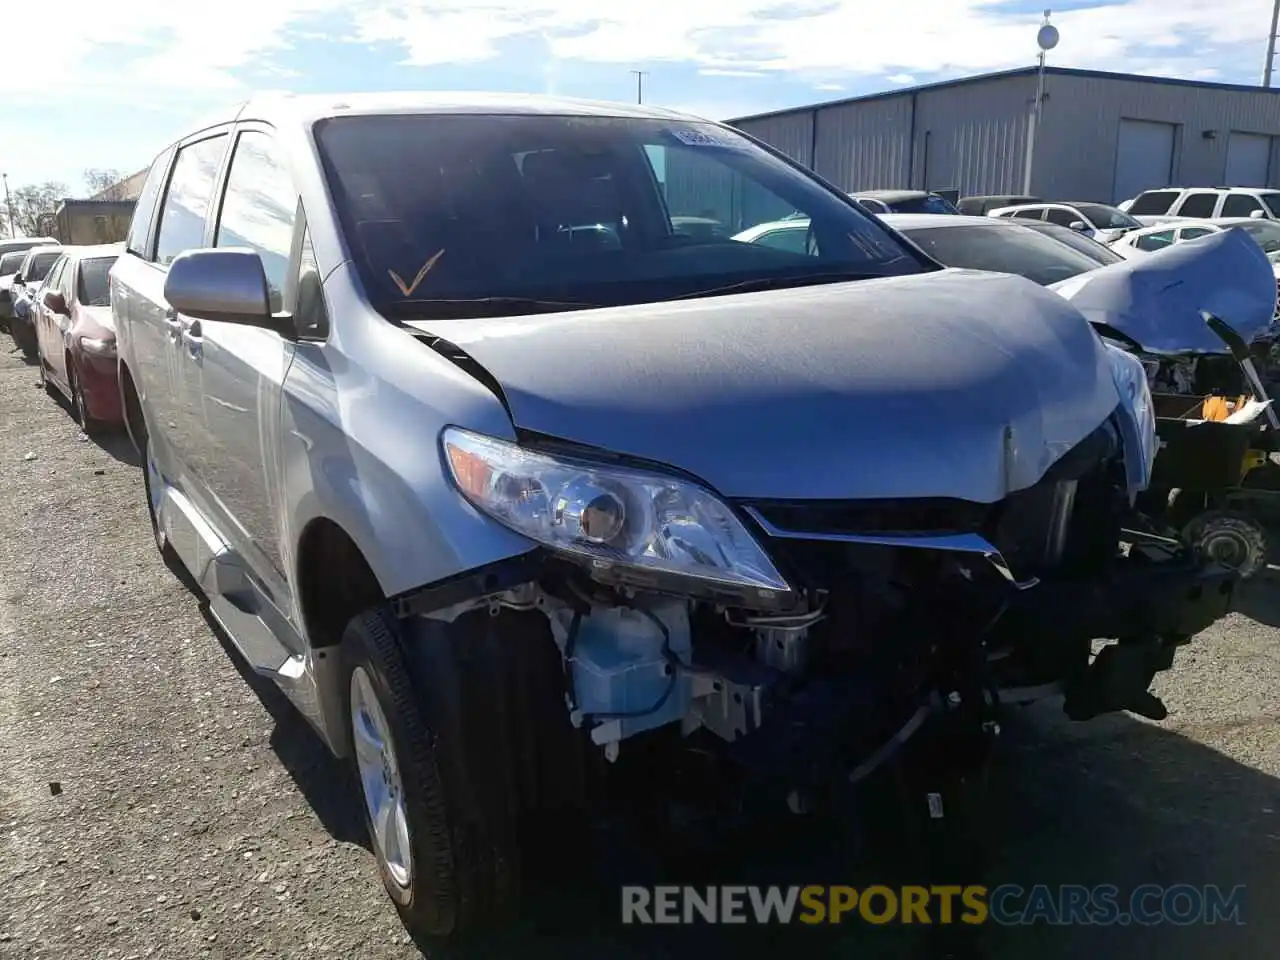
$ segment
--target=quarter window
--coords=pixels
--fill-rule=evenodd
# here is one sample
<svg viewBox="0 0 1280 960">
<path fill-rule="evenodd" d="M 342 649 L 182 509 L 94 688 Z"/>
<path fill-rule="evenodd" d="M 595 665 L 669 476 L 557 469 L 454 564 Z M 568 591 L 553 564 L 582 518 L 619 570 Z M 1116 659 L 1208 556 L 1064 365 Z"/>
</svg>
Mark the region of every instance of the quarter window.
<svg viewBox="0 0 1280 960">
<path fill-rule="evenodd" d="M 329 319 L 326 306 L 321 275 L 312 244 L 310 232 L 306 230 L 303 235 L 294 316 L 298 335 L 304 339 L 325 340 L 329 334 Z"/>
<path fill-rule="evenodd" d="M 283 310 L 283 293 L 288 275 L 298 198 L 290 173 L 271 136 L 259 131 L 248 131 L 240 134 L 232 161 L 214 243 L 215 247 L 246 247 L 257 253 L 262 261 L 269 288 L 272 312 Z"/>
<path fill-rule="evenodd" d="M 161 211 L 155 261 L 167 267 L 178 254 L 202 246 L 207 215 L 212 204 L 215 183 L 226 147 L 227 136 L 223 134 L 193 143 L 179 150 L 173 172 Z"/>
</svg>

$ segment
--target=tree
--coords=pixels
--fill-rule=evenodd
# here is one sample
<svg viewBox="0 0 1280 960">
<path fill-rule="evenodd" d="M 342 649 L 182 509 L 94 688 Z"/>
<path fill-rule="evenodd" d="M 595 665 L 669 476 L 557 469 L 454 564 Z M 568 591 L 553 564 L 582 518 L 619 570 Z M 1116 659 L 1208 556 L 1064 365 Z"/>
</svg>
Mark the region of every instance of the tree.
<svg viewBox="0 0 1280 960">
<path fill-rule="evenodd" d="M 11 194 L 13 224 L 16 235 L 36 236 L 50 234 L 53 228 L 52 219 L 59 201 L 67 196 L 67 189 L 64 183 L 50 181 L 39 184 L 29 184 L 14 189 Z"/>
<path fill-rule="evenodd" d="M 90 197 L 104 194 L 100 199 L 107 200 L 122 199 L 114 195 L 111 188 L 115 187 L 125 178 L 125 174 L 118 170 L 110 168 L 88 168 L 83 171 L 82 178 L 86 186 Z"/>
</svg>

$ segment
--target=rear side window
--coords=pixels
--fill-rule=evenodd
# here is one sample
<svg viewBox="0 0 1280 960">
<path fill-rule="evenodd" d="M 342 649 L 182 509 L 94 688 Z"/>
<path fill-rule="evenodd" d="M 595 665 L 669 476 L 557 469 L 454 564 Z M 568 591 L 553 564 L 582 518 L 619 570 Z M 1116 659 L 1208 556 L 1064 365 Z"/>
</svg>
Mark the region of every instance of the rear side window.
<svg viewBox="0 0 1280 960">
<path fill-rule="evenodd" d="M 1049 222 L 1062 226 L 1070 227 L 1073 222 L 1084 222 L 1084 218 L 1081 215 L 1074 211 L 1062 208 L 1051 208 L 1046 213 L 1045 219 Z"/>
<path fill-rule="evenodd" d="M 1229 194 L 1224 201 L 1221 213 L 1222 217 L 1248 217 L 1256 210 L 1265 212 L 1262 203 L 1256 198 L 1247 194 Z"/>
<path fill-rule="evenodd" d="M 1189 240 L 1208 235 L 1216 231 L 1202 227 L 1194 227 L 1181 229 L 1178 235 L 1180 240 Z"/>
<path fill-rule="evenodd" d="M 48 251 L 32 255 L 28 268 L 23 271 L 25 281 L 29 284 L 41 282 L 47 277 L 51 268 L 64 255 L 59 251 Z"/>
<path fill-rule="evenodd" d="M 158 264 L 167 265 L 182 252 L 202 246 L 205 223 L 212 204 L 215 184 L 228 139 L 226 133 L 211 138 L 193 143 L 179 150 L 160 214 L 155 260 Z"/>
<path fill-rule="evenodd" d="M 272 312 L 282 311 L 283 292 L 288 274 L 298 199 L 289 170 L 270 135 L 259 131 L 246 131 L 239 136 L 228 177 L 226 190 L 214 243 L 215 247 L 247 247 L 259 254 L 268 282 Z"/>
<path fill-rule="evenodd" d="M 115 257 L 84 259 L 79 264 L 77 284 L 77 299 L 83 306 L 110 306 L 108 279 L 109 271 L 116 261 Z"/>
<path fill-rule="evenodd" d="M 800 254 L 806 254 L 810 252 L 808 248 L 808 229 L 792 229 L 772 230 L 762 235 L 753 242 L 761 245 Z"/>
<path fill-rule="evenodd" d="M 1019 219 L 1040 220 L 1043 218 L 1044 211 L 1041 207 L 1016 211 L 1010 214 L 1004 214 L 1007 216 Z"/>
<path fill-rule="evenodd" d="M 1179 215 L 1190 217 L 1211 217 L 1215 210 L 1218 198 L 1218 193 L 1201 191 L 1189 193 L 1183 201 L 1178 211 Z"/>
<path fill-rule="evenodd" d="M 155 216 L 157 200 L 161 190 L 171 154 L 171 150 L 166 149 L 153 161 L 137 201 L 126 240 L 127 251 L 145 259 L 150 259 L 150 252 L 148 242 Z"/>
<path fill-rule="evenodd" d="M 1174 242 L 1172 230 L 1149 234 L 1138 239 L 1134 244 L 1137 249 L 1148 251 L 1153 251 L 1158 250 L 1170 245 Z"/>
<path fill-rule="evenodd" d="M 71 302 L 70 289 L 70 278 L 75 269 L 70 257 L 63 255 L 49 273 L 48 286 L 64 296 L 68 304 Z"/>
<path fill-rule="evenodd" d="M 1137 197 L 1127 212 L 1131 215 L 1138 216 L 1152 216 L 1166 214 L 1179 195 L 1179 191 L 1169 190 L 1146 191 Z"/>
</svg>

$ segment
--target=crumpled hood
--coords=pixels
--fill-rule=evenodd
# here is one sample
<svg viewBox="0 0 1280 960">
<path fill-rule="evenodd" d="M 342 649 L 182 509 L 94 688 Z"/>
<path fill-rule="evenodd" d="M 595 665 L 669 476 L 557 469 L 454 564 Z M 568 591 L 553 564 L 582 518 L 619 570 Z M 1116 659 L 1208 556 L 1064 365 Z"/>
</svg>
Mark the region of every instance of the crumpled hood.
<svg viewBox="0 0 1280 960">
<path fill-rule="evenodd" d="M 412 325 L 460 346 L 500 381 L 517 427 L 681 468 L 732 498 L 821 499 L 950 497 L 989 503 L 1036 482 L 1055 461 L 1104 421 L 1120 401 L 1101 342 L 1080 315 L 1061 298 L 1020 277 L 955 269 L 921 275 L 521 318 L 416 322 Z"/>
<path fill-rule="evenodd" d="M 1107 266 L 1053 284 L 1049 288 L 1069 300 L 1088 320 L 1107 324 L 1141 344 L 1143 350 L 1154 354 L 1227 353 L 1228 347 L 1205 323 L 1200 311 L 1207 311 L 1227 323 L 1248 343 L 1270 326 L 1276 309 L 1277 281 L 1273 266 L 1256 242 L 1240 229 L 1234 228 L 1175 244 L 1143 256 Z"/>
</svg>

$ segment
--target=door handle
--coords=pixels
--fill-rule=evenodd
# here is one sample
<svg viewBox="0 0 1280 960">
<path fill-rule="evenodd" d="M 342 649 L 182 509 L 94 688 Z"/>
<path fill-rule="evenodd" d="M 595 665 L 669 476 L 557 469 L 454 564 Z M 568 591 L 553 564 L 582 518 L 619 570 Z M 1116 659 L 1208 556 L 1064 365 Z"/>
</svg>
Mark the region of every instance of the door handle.
<svg viewBox="0 0 1280 960">
<path fill-rule="evenodd" d="M 182 325 L 175 312 L 171 310 L 164 315 L 164 322 L 167 328 L 167 334 L 170 340 L 176 343 L 180 335 Z"/>
</svg>

